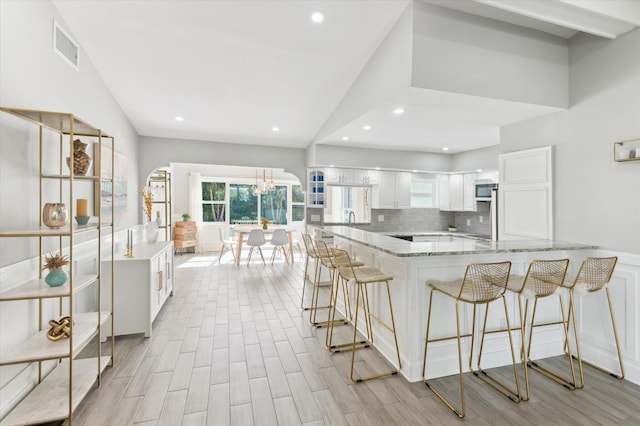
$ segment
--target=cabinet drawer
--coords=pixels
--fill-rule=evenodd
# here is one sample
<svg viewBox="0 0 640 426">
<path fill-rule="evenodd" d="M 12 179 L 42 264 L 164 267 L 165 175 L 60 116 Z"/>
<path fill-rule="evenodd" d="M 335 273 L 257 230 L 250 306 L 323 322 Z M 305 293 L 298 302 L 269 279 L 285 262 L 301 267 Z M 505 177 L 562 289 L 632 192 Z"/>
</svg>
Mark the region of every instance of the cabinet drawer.
<svg viewBox="0 0 640 426">
<path fill-rule="evenodd" d="M 180 248 L 195 247 L 196 245 L 196 240 L 174 240 L 174 244 L 176 248 Z"/>
<path fill-rule="evenodd" d="M 196 239 L 196 235 L 195 233 L 185 234 L 177 234 L 177 232 L 174 239 L 177 240 L 194 240 Z"/>
<path fill-rule="evenodd" d="M 179 235 L 194 234 L 197 232 L 197 228 L 193 225 L 191 226 L 175 227 L 174 230 L 175 235 Z"/>
</svg>

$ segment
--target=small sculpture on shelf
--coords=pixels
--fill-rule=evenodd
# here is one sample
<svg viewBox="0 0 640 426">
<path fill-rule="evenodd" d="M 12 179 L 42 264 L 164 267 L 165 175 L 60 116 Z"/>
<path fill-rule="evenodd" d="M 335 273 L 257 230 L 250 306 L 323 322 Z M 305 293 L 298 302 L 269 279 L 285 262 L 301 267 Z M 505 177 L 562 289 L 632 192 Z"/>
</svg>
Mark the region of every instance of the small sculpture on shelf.
<svg viewBox="0 0 640 426">
<path fill-rule="evenodd" d="M 60 254 L 61 253 L 56 253 L 50 256 L 48 255 L 45 256 L 45 263 L 43 266 L 42 270 L 49 270 L 49 272 L 45 278 L 45 282 L 50 286 L 55 287 L 60 286 L 66 283 L 68 277 L 66 273 L 61 267 L 68 265 L 69 261 L 67 257 Z"/>
<path fill-rule="evenodd" d="M 49 340 L 53 341 L 57 341 L 66 338 L 70 337 L 71 333 L 71 327 L 75 324 L 75 320 L 71 319 L 69 316 L 65 316 L 57 320 L 50 320 L 48 324 L 52 327 L 48 331 L 46 335 Z"/>
<path fill-rule="evenodd" d="M 90 156 L 86 152 L 87 144 L 82 142 L 79 138 L 73 141 L 73 174 L 80 176 L 85 176 L 91 166 L 92 161 Z M 66 157 L 67 166 L 71 169 L 70 161 L 70 157 Z"/>
</svg>

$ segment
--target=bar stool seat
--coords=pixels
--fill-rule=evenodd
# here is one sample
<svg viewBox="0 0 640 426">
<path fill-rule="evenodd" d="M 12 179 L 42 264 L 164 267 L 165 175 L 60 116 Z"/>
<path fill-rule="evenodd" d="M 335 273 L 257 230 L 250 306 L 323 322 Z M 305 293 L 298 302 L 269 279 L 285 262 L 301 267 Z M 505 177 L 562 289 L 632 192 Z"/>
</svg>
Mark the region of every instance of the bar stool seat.
<svg viewBox="0 0 640 426">
<path fill-rule="evenodd" d="M 348 292 L 343 282 L 346 313 L 349 317 L 335 319 L 335 307 L 337 300 L 338 274 L 337 272 L 338 268 L 349 265 L 356 267 L 364 266 L 364 263 L 351 259 L 348 255 L 344 256 L 345 252 L 337 248 L 329 247 L 325 241 L 317 239 L 315 243 L 316 251 L 319 261 L 319 265 L 328 269 L 330 277 L 330 286 L 328 307 L 329 311 L 328 317 L 326 321 L 317 321 L 317 308 L 310 317 L 311 324 L 316 327 L 320 327 L 337 324 L 341 325 L 346 324 L 350 321 L 351 315 L 348 302 Z M 314 281 L 314 292 L 312 300 L 312 306 L 317 305 L 319 298 L 321 269 L 317 269 Z M 329 347 L 328 339 L 324 340 Z"/>
<path fill-rule="evenodd" d="M 471 263 L 467 265 L 463 279 L 445 281 L 431 280 L 427 281 L 427 285 L 431 288 L 429 298 L 422 374 L 425 385 L 451 410 L 461 418 L 466 416 L 462 362 L 461 339 L 465 337 L 471 337 L 471 343 L 469 353 L 469 369 L 473 374 L 516 403 L 521 402 L 521 394 L 511 333 L 508 333 L 513 369 L 515 389 L 510 388 L 480 368 L 480 361 L 486 328 L 487 318 L 490 303 L 497 300 L 502 299 L 508 329 L 510 329 L 509 316 L 505 295 L 511 266 L 511 262 L 505 262 Z M 427 356 L 429 343 L 444 341 L 457 338 L 459 378 L 461 409 L 455 408 L 451 402 L 426 379 Z M 434 295 L 437 292 L 455 301 L 456 335 L 430 339 L 431 313 Z M 478 372 L 472 368 L 473 353 L 475 336 L 476 309 L 477 305 L 485 305 L 485 310 L 480 350 L 477 362 Z M 459 302 L 472 304 L 473 308 L 471 332 L 462 334 L 460 324 Z"/>
<path fill-rule="evenodd" d="M 343 281 L 353 283 L 357 288 L 356 294 L 355 315 L 353 323 L 353 337 L 350 349 L 352 353 L 351 362 L 350 377 L 353 382 L 362 382 L 368 380 L 397 374 L 402 367 L 401 359 L 397 337 L 389 281 L 393 280 L 393 276 L 385 273 L 379 269 L 374 267 L 365 265 L 358 267 L 355 266 L 347 252 L 344 250 L 342 254 L 338 254 L 338 258 L 344 259 L 344 266 L 338 267 L 338 274 Z M 391 323 L 390 327 L 379 320 L 393 335 L 398 363 L 396 368 L 383 372 L 363 377 L 356 378 L 354 374 L 355 364 L 355 353 L 357 349 L 373 346 L 373 329 L 371 321 L 372 314 L 370 308 L 369 295 L 367 285 L 375 283 L 384 283 L 386 287 L 388 304 Z M 358 329 L 358 318 L 360 307 L 362 307 L 365 316 L 366 330 L 365 340 L 358 341 L 357 337 Z"/>
<path fill-rule="evenodd" d="M 534 369 L 547 377 L 571 390 L 576 390 L 576 376 L 572 358 L 569 358 L 569 363 L 571 378 L 566 378 L 542 366 L 536 361 L 530 359 L 533 328 L 554 325 L 562 325 L 564 334 L 564 344 L 569 345 L 569 334 L 568 319 L 565 314 L 562 296 L 559 291 L 563 284 L 569 262 L 568 258 L 555 260 L 534 260 L 530 262 L 525 276 L 515 275 L 510 276 L 507 286 L 507 290 L 512 292 L 518 296 L 518 302 L 520 322 L 520 327 L 506 328 L 491 331 L 491 333 L 508 332 L 515 330 L 520 330 L 521 336 L 521 356 L 523 363 L 525 382 L 526 395 L 521 398 L 525 401 L 530 400 L 530 389 L 528 368 Z M 554 321 L 535 324 L 536 309 L 538 300 L 549 297 L 557 294 L 561 315 L 561 321 Z M 532 300 L 533 305 L 527 339 L 526 332 L 528 320 L 528 306 Z M 526 303 L 523 310 L 523 298 Z"/>
<path fill-rule="evenodd" d="M 568 289 L 569 295 L 569 312 L 568 316 L 572 321 L 575 333 L 576 345 L 576 352 L 574 356 L 567 345 L 565 345 L 565 352 L 578 360 L 581 383 L 579 388 L 584 388 L 584 377 L 582 369 L 583 364 L 588 365 L 602 372 L 620 380 L 624 378 L 624 369 L 621 350 L 618 337 L 609 287 L 610 281 L 618 259 L 616 256 L 599 258 L 595 257 L 588 257 L 584 259 L 574 279 L 564 281 L 563 288 Z M 580 348 L 576 323 L 574 295 L 577 294 L 583 296 L 595 293 L 603 289 L 606 293 L 612 329 L 619 365 L 620 372 L 619 373 L 608 370 L 589 362 L 582 360 L 580 352 Z"/>
</svg>

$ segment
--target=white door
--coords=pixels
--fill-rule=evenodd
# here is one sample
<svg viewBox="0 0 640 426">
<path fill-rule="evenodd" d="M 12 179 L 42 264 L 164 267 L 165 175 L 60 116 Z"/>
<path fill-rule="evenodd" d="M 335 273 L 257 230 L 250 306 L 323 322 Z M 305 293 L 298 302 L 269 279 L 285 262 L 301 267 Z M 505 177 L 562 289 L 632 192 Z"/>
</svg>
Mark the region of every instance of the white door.
<svg viewBox="0 0 640 426">
<path fill-rule="evenodd" d="M 464 199 L 463 195 L 464 189 L 464 178 L 462 174 L 454 174 L 450 175 L 449 186 L 449 201 L 451 210 L 456 211 L 463 211 L 464 207 Z"/>
<path fill-rule="evenodd" d="M 499 155 L 499 172 L 498 227 L 499 231 L 498 238 L 503 240 L 526 239 L 553 239 L 552 176 L 552 147 L 538 148 Z"/>
</svg>

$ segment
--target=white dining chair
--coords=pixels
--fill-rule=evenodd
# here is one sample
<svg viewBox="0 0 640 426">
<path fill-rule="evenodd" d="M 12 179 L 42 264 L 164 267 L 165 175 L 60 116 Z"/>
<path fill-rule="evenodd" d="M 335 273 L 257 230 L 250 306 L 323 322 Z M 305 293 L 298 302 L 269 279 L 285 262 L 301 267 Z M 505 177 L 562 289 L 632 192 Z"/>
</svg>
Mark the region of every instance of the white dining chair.
<svg viewBox="0 0 640 426">
<path fill-rule="evenodd" d="M 300 234 L 297 232 L 293 232 L 292 235 L 292 247 L 290 255 L 293 262 L 293 248 L 297 249 L 301 260 L 303 260 L 305 256 L 303 251 L 301 242 L 301 238 L 299 238 L 295 235 Z"/>
<path fill-rule="evenodd" d="M 275 229 L 273 232 L 270 244 L 273 246 L 273 251 L 271 257 L 271 264 L 273 264 L 275 259 L 276 254 L 280 251 L 284 257 L 286 262 L 289 263 L 287 246 L 289 245 L 289 240 L 287 232 L 283 229 Z"/>
<path fill-rule="evenodd" d="M 229 238 L 225 238 L 223 231 L 223 228 L 219 228 L 219 235 L 222 246 L 220 251 L 219 260 L 219 264 L 226 248 L 228 250 L 232 253 L 235 263 L 236 259 L 236 243 L 233 239 Z"/>
<path fill-rule="evenodd" d="M 248 239 L 247 244 L 250 248 L 247 261 L 247 266 L 249 265 L 253 251 L 257 248 L 260 255 L 264 264 L 266 265 L 262 251 L 261 247 L 266 244 L 264 233 L 262 229 L 254 229 L 250 231 Z"/>
</svg>

